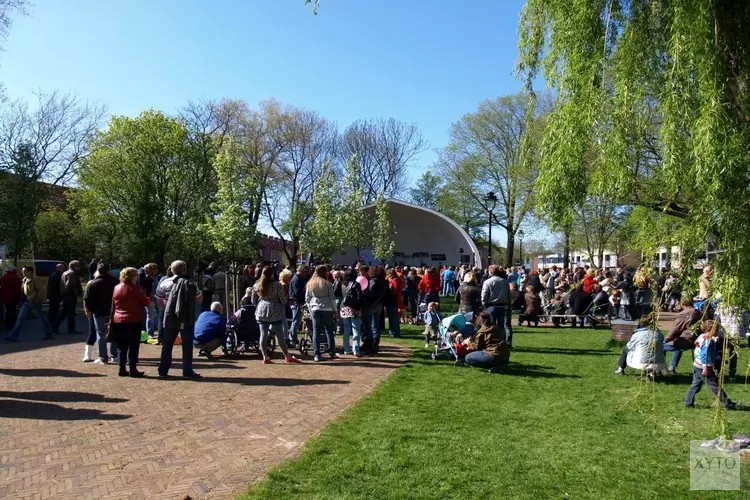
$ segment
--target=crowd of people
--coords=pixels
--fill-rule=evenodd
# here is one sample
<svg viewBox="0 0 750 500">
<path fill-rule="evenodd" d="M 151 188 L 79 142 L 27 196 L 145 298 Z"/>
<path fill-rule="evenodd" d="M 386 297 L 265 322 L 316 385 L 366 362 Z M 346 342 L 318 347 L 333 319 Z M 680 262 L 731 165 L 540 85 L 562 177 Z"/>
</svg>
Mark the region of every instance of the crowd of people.
<svg viewBox="0 0 750 500">
<path fill-rule="evenodd" d="M 277 264 L 245 266 L 240 281 L 246 292 L 240 307 L 252 306 L 260 331 L 259 349 L 264 363 L 273 362 L 266 345 L 273 334 L 287 363 L 301 362 L 287 350 L 299 344 L 299 332 L 306 317 L 311 320 L 313 360 L 336 359 L 343 355 L 360 356 L 379 353 L 381 335 L 387 330 L 389 337 L 400 337 L 400 324 L 424 324 L 425 348 L 437 339 L 440 322 L 440 296 L 453 296 L 460 312 L 476 319 L 480 335 L 461 342 L 468 351 L 482 352 L 467 357 L 467 363 L 492 368 L 500 350 L 513 348 L 513 315 L 517 315 L 519 324 L 538 325 L 540 317 L 550 315 L 554 326 L 560 326 L 561 316 L 570 315 L 573 326 L 592 309 L 604 307 L 613 317 L 638 320 L 639 326 L 622 355 L 616 373 L 623 374 L 627 365 L 653 374 L 675 373 L 683 352 L 696 348 L 696 368 L 692 396 L 704 381 L 713 391 L 712 365 L 724 355 L 729 356 L 729 377 L 734 379 L 737 365 L 736 340 L 722 350 L 724 335 L 734 339 L 746 338 L 749 313 L 720 305 L 712 322 L 705 309 L 695 309 L 693 299 L 682 295 L 682 286 L 675 274 L 618 268 L 615 272 L 585 267 L 543 269 L 539 272 L 493 265 L 484 270 L 466 265 L 453 267 L 368 266 L 360 263 L 353 266 L 300 266 L 293 270 Z M 0 281 L 7 342 L 17 342 L 25 319 L 33 312 L 41 321 L 45 339 L 54 339 L 65 322 L 68 334 L 76 334 L 75 312 L 80 298 L 90 326 L 82 361 L 100 364 L 117 363 L 120 376 L 141 377 L 138 364 L 140 344 L 149 339 L 162 346 L 158 377 L 169 378 L 174 343 L 182 344 L 182 377 L 190 379 L 201 378 L 192 368 L 193 350 L 206 357 L 226 344 L 227 320 L 240 312 L 226 314 L 228 287 L 227 268 L 212 264 L 200 273 L 190 273 L 184 261 L 174 261 L 162 275 L 154 262 L 138 268 L 126 267 L 114 277 L 108 264 L 95 259 L 89 264 L 89 280 L 82 286 L 80 261 L 59 264 L 45 286 L 32 267 L 24 267 L 20 277 L 11 265 Z M 666 338 L 652 323 L 652 310 L 656 307 L 679 312 Z M 712 268 L 707 265 L 699 280 L 699 297 L 711 298 Z M 342 334 L 342 352 L 336 350 L 336 333 Z M 664 360 L 670 351 L 672 356 L 668 369 Z M 46 316 L 41 308 L 48 303 Z M 657 346 L 647 352 L 646 345 Z"/>
</svg>

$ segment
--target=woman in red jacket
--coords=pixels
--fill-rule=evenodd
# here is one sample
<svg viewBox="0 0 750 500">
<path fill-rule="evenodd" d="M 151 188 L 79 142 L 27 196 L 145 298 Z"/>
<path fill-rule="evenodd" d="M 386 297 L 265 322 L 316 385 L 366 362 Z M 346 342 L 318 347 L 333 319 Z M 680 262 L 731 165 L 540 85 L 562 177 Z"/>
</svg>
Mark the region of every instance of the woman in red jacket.
<svg viewBox="0 0 750 500">
<path fill-rule="evenodd" d="M 113 298 L 114 317 L 112 319 L 112 325 L 120 353 L 119 357 L 120 361 L 119 376 L 143 377 L 144 373 L 137 370 L 137 366 L 142 326 L 144 322 L 144 307 L 149 306 L 150 300 L 145 294 L 143 289 L 138 284 L 138 270 L 132 267 L 127 267 L 120 272 L 120 284 L 115 287 Z M 126 364 L 129 360 L 130 372 L 126 370 Z"/>
<path fill-rule="evenodd" d="M 590 269 L 587 273 L 583 280 L 583 290 L 587 293 L 591 293 L 591 286 L 597 282 L 595 278 L 596 272 L 594 269 Z"/>
<path fill-rule="evenodd" d="M 418 289 L 421 294 L 426 297 L 426 303 L 435 302 L 439 302 L 440 278 L 438 271 L 435 267 L 430 267 L 427 271 L 424 277 L 420 282 L 418 286 Z"/>
</svg>

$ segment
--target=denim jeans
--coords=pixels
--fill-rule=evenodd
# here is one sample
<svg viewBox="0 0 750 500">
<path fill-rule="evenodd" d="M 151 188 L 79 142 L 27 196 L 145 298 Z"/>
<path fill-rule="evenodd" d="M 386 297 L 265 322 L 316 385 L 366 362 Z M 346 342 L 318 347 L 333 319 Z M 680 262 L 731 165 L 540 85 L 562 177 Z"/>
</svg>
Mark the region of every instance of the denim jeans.
<svg viewBox="0 0 750 500">
<path fill-rule="evenodd" d="M 115 343 L 109 343 L 109 356 L 108 354 L 106 338 L 108 324 L 109 322 L 109 316 L 95 316 L 94 321 L 95 329 L 97 334 L 98 354 L 99 359 L 103 361 L 108 361 L 112 358 L 116 358 L 118 355 L 117 347 Z"/>
<path fill-rule="evenodd" d="M 45 315 L 43 313 L 41 304 L 35 304 L 25 301 L 22 305 L 16 319 L 15 324 L 7 337 L 14 340 L 17 340 L 19 336 L 21 327 L 28 316 L 30 310 L 34 312 L 36 316 L 42 323 L 45 334 L 45 338 L 50 338 L 54 334 L 51 326 Z"/>
<path fill-rule="evenodd" d="M 670 369 L 676 369 L 680 361 L 683 350 L 677 349 L 671 344 L 664 343 L 664 347 L 665 357 L 667 352 L 673 352 L 670 364 Z"/>
<path fill-rule="evenodd" d="M 488 354 L 483 351 L 474 351 L 469 353 L 465 356 L 464 360 L 468 365 L 483 368 L 491 368 L 497 366 L 498 364 L 496 361 L 495 357 Z"/>
<path fill-rule="evenodd" d="M 271 335 L 275 335 L 277 339 L 278 344 L 286 359 L 288 355 L 286 340 L 281 326 L 285 319 L 285 317 L 282 321 L 273 323 L 258 321 L 258 324 L 260 332 L 259 345 L 263 358 L 265 359 L 269 357 L 267 353 L 267 346 L 270 339 Z"/>
<path fill-rule="evenodd" d="M 694 403 L 695 396 L 701 389 L 704 383 L 708 385 L 708 386 L 714 394 L 720 397 L 722 405 L 726 407 L 733 403 L 728 398 L 725 392 L 722 390 L 720 396 L 719 393 L 719 381 L 713 369 L 709 369 L 708 374 L 705 378 L 702 374 L 702 369 L 693 365 L 693 380 L 685 399 L 684 404 L 686 406 L 692 406 Z"/>
<path fill-rule="evenodd" d="M 181 329 L 177 326 L 165 327 L 160 361 L 158 371 L 159 375 L 166 376 L 172 364 L 172 350 L 176 339 L 179 333 L 181 337 L 183 373 L 184 376 L 189 376 L 193 374 L 192 366 L 193 356 L 193 350 L 194 330 L 192 325 Z"/>
<path fill-rule="evenodd" d="M 399 314 L 397 306 L 387 306 L 387 312 L 389 327 L 389 337 L 400 337 L 400 329 Z"/>
<path fill-rule="evenodd" d="M 494 325 L 498 326 L 498 328 L 503 327 L 505 331 L 506 342 L 510 347 L 512 344 L 512 329 L 511 325 L 512 317 L 512 310 L 503 306 L 490 306 L 485 310 L 490 316 Z"/>
<path fill-rule="evenodd" d="M 157 322 L 156 326 L 158 337 L 157 337 L 159 342 L 162 342 L 164 330 L 163 321 L 164 323 L 164 311 L 159 305 L 158 301 L 153 301 L 156 317 L 156 322 Z"/>
<path fill-rule="evenodd" d="M 332 311 L 315 310 L 312 315 L 313 339 L 314 356 L 320 356 L 320 335 L 325 334 L 328 347 L 328 352 L 332 357 L 335 353 L 334 320 L 334 312 Z"/>
<path fill-rule="evenodd" d="M 362 323 L 360 317 L 353 317 L 351 318 L 342 318 L 343 332 L 343 349 L 345 353 L 352 352 L 358 355 L 360 348 L 360 332 Z M 352 346 L 350 351 L 349 338 L 351 334 L 352 338 Z"/>
<path fill-rule="evenodd" d="M 156 313 L 154 299 L 151 299 L 148 306 L 144 307 L 145 317 L 145 327 L 144 329 L 150 337 L 153 337 L 154 332 L 156 329 Z"/>
<path fill-rule="evenodd" d="M 292 314 L 292 321 L 290 331 L 290 338 L 293 342 L 297 342 L 297 333 L 302 321 L 302 304 L 296 304 L 291 306 Z"/>
</svg>

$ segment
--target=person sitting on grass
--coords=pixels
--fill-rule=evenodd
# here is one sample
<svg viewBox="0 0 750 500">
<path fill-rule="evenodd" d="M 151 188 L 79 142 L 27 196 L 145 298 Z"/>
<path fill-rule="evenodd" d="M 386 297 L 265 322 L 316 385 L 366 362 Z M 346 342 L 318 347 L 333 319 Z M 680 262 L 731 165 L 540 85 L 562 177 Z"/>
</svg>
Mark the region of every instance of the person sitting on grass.
<svg viewBox="0 0 750 500">
<path fill-rule="evenodd" d="M 482 312 L 478 315 L 477 322 L 478 332 L 470 338 L 463 340 L 463 345 L 467 347 L 470 352 L 465 356 L 464 361 L 471 366 L 489 369 L 490 372 L 494 372 L 498 368 L 507 364 L 510 356 L 510 349 L 505 340 L 505 335 L 492 322 L 491 318 L 488 313 Z"/>
<path fill-rule="evenodd" d="M 438 302 L 429 302 L 427 311 L 424 313 L 423 318 L 425 325 L 425 329 L 424 333 L 426 340 L 425 349 L 429 349 L 430 345 L 430 340 L 433 339 L 437 343 L 439 325 L 442 320 L 440 313 L 438 311 Z"/>
<path fill-rule="evenodd" d="M 670 365 L 667 371 L 668 374 L 674 374 L 681 358 L 683 351 L 688 351 L 693 348 L 695 337 L 694 333 L 702 319 L 702 313 L 693 307 L 692 299 L 689 297 L 684 297 L 681 301 L 682 310 L 675 318 L 674 322 L 667 335 L 664 346 L 665 354 L 670 351 L 673 353 Z"/>
<path fill-rule="evenodd" d="M 202 312 L 197 319 L 194 330 L 194 347 L 199 350 L 198 356 L 204 356 L 210 359 L 212 358 L 212 352 L 226 343 L 226 319 L 222 314 L 222 305 L 218 302 L 213 302 L 210 306 L 210 310 Z"/>
<path fill-rule="evenodd" d="M 712 392 L 719 397 L 723 406 L 727 409 L 733 410 L 740 408 L 740 404 L 731 401 L 723 390 L 719 386 L 719 380 L 716 374 L 713 364 L 717 360 L 716 341 L 718 334 L 718 324 L 712 320 L 707 320 L 702 322 L 701 327 L 702 334 L 698 336 L 694 343 L 695 347 L 693 367 L 693 380 L 685 399 L 684 404 L 685 408 L 693 408 L 695 396 L 701 389 L 704 383 L 708 385 Z"/>
<path fill-rule="evenodd" d="M 538 327 L 539 321 L 539 316 L 543 314 L 541 299 L 535 292 L 535 285 L 526 285 L 526 292 L 524 296 L 525 305 L 524 314 L 519 316 L 519 327 L 522 323 L 525 320 L 530 328 L 532 321 L 535 327 Z"/>
<path fill-rule="evenodd" d="M 659 329 L 652 326 L 654 322 L 654 315 L 650 313 L 641 317 L 638 322 L 638 326 L 623 351 L 618 363 L 618 368 L 615 372 L 616 375 L 624 375 L 626 365 L 634 369 L 645 371 L 649 379 L 653 380 L 657 374 L 661 374 L 661 370 L 666 369 L 663 344 L 664 340 L 663 334 Z"/>
</svg>

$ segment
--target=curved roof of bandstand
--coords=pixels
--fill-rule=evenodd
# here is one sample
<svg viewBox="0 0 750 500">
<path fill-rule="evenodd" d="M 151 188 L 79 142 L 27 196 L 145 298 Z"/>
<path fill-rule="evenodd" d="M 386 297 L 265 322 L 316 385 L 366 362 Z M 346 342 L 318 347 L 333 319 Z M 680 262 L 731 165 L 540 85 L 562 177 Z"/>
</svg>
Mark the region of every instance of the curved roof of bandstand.
<svg viewBox="0 0 750 500">
<path fill-rule="evenodd" d="M 395 230 L 394 240 L 397 254 L 394 261 L 408 265 L 436 265 L 440 263 L 455 265 L 462 261 L 459 249 L 463 249 L 463 255 L 468 256 L 471 264 L 479 264 L 481 260 L 480 252 L 472 239 L 455 221 L 436 211 L 399 200 L 389 199 L 388 203 L 391 220 Z M 351 264 L 356 258 L 354 249 L 333 260 Z M 365 261 L 373 261 L 371 252 L 363 252 L 362 256 Z M 374 215 L 376 205 L 370 205 L 363 208 Z"/>
</svg>

